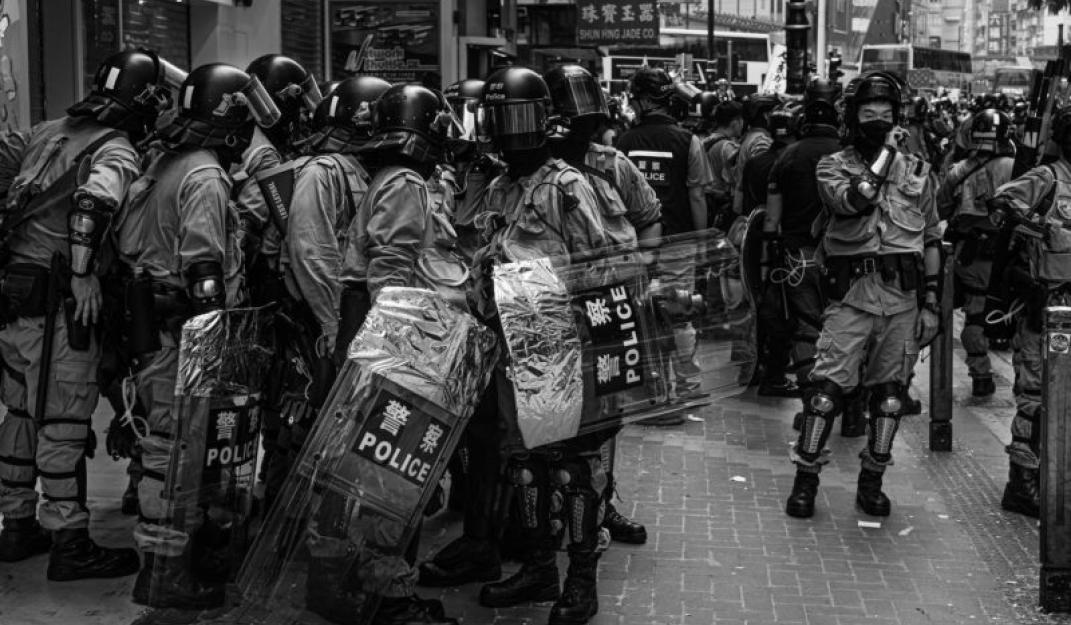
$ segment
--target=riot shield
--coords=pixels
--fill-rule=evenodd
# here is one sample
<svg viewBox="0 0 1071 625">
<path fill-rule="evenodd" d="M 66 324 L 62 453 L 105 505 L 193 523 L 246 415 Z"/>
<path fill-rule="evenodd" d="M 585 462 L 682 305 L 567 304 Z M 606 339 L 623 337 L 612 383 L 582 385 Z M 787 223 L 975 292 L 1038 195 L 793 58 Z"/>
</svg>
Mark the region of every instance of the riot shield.
<svg viewBox="0 0 1071 625">
<path fill-rule="evenodd" d="M 180 341 L 173 410 L 175 425 L 171 459 L 164 486 L 164 496 L 169 505 L 164 527 L 172 534 L 183 538 L 189 571 L 200 583 L 224 585 L 235 575 L 248 546 L 247 533 L 251 514 L 260 429 L 258 392 L 271 357 L 271 315 L 261 309 L 246 308 L 215 311 L 194 317 L 184 324 Z M 152 586 L 149 591 L 154 598 L 166 590 Z M 164 575 L 153 575 L 154 583 Z"/>
<path fill-rule="evenodd" d="M 332 622 L 357 625 L 370 621 L 382 596 L 411 595 L 416 573 L 406 560 L 406 551 L 416 533 L 421 515 L 487 383 L 497 354 L 497 338 L 471 315 L 447 304 L 436 292 L 410 288 L 384 288 L 348 351 L 348 358 L 301 453 L 237 577 L 243 605 L 221 622 L 300 623 L 315 614 Z"/>
<path fill-rule="evenodd" d="M 707 289 L 740 263 L 736 250 L 719 231 L 710 230 L 664 239 L 655 259 L 628 249 L 608 249 L 569 258 L 545 258 L 496 265 L 494 272 L 494 293 L 509 359 L 506 375 L 513 389 L 516 419 L 508 422 L 511 444 L 528 449 L 649 417 L 690 410 L 737 391 L 741 367 L 753 367 L 754 362 L 734 362 L 731 351 L 732 326 L 740 320 L 739 302 L 723 289 Z"/>
</svg>

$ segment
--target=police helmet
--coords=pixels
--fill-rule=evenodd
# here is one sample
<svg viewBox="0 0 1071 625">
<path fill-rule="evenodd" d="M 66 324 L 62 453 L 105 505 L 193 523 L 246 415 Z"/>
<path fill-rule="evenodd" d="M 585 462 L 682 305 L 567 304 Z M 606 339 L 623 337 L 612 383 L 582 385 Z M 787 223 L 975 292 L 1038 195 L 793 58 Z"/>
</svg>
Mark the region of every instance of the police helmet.
<svg viewBox="0 0 1071 625">
<path fill-rule="evenodd" d="M 508 67 L 496 71 L 487 78 L 482 97 L 483 121 L 480 125 L 480 138 L 487 141 L 498 150 L 507 152 L 536 149 L 545 146 L 548 134 L 548 111 L 550 104 L 550 96 L 548 86 L 541 76 L 531 69 L 520 67 Z"/>
<path fill-rule="evenodd" d="M 674 92 L 673 80 L 665 69 L 657 67 L 650 67 L 645 65 L 641 67 L 634 73 L 629 82 L 629 92 L 632 99 L 644 98 L 664 103 Z"/>
<path fill-rule="evenodd" d="M 458 119 L 459 124 L 451 133 L 449 138 L 455 149 L 464 149 L 477 143 L 480 99 L 486 82 L 479 79 L 467 79 L 455 83 L 447 87 L 444 93 L 447 102 Z"/>
<path fill-rule="evenodd" d="M 930 108 L 929 104 L 925 98 L 921 96 L 915 96 L 910 99 L 907 108 L 907 116 L 910 121 L 915 122 L 921 122 L 925 121 L 929 112 Z"/>
<path fill-rule="evenodd" d="M 969 149 L 1003 155 L 1013 155 L 1015 151 L 1011 138 L 1012 121 L 1010 117 L 1002 111 L 995 109 L 986 109 L 975 114 L 970 121 L 969 140 Z"/>
<path fill-rule="evenodd" d="M 794 102 L 788 102 L 771 111 L 768 118 L 768 128 L 774 140 L 781 143 L 798 136 L 801 124 L 802 114 L 802 106 Z"/>
<path fill-rule="evenodd" d="M 750 97 L 744 102 L 743 109 L 743 113 L 745 121 L 750 127 L 767 127 L 767 116 L 781 103 L 776 95 L 768 94 L 758 94 Z"/>
<path fill-rule="evenodd" d="M 267 128 L 279 122 L 281 115 L 258 79 L 235 67 L 224 63 L 213 63 L 198 67 L 189 74 L 179 90 L 177 114 L 160 132 L 161 138 L 167 143 L 210 148 L 227 148 L 238 154 L 249 146 L 255 123 Z"/>
<path fill-rule="evenodd" d="M 252 61 L 246 70 L 247 73 L 258 78 L 280 111 L 284 119 L 292 120 L 297 118 L 302 110 L 312 113 L 323 98 L 314 76 L 293 59 L 279 54 L 266 54 Z"/>
<path fill-rule="evenodd" d="M 885 72 L 872 72 L 862 77 L 851 94 L 846 101 L 846 120 L 849 130 L 854 130 L 858 123 L 858 111 L 861 106 L 870 102 L 882 101 L 890 103 L 893 108 L 893 124 L 899 124 L 901 120 L 902 88 L 897 78 Z"/>
<path fill-rule="evenodd" d="M 136 139 L 140 139 L 154 126 L 158 115 L 170 107 L 172 98 L 172 90 L 178 88 L 186 77 L 187 73 L 164 60 L 153 51 L 141 49 L 120 52 L 110 56 L 101 63 L 94 77 L 91 91 L 84 99 L 68 108 L 67 114 L 72 117 L 92 117 L 102 124 L 127 132 Z"/>
<path fill-rule="evenodd" d="M 573 120 L 589 117 L 605 120 L 609 115 L 606 100 L 596 78 L 586 69 L 578 65 L 562 65 L 547 72 L 544 76 L 550 95 L 553 115 L 565 120 Z"/>
<path fill-rule="evenodd" d="M 837 108 L 837 102 L 843 92 L 840 84 L 823 79 L 814 79 L 807 87 L 805 91 L 802 111 L 804 123 L 810 125 L 826 125 L 836 127 L 839 122 Z"/>
<path fill-rule="evenodd" d="M 424 86 L 410 83 L 393 85 L 378 98 L 372 110 L 373 137 L 362 149 L 363 152 L 377 152 L 390 151 L 407 156 L 421 163 L 435 163 L 439 161 L 452 126 L 459 125 L 443 95 Z"/>
<path fill-rule="evenodd" d="M 698 106 L 699 115 L 703 120 L 710 121 L 714 121 L 714 114 L 716 109 L 719 104 L 720 100 L 716 93 L 708 91 L 704 91 L 699 97 Z"/>
<path fill-rule="evenodd" d="M 376 100 L 390 87 L 390 83 L 382 79 L 369 76 L 347 78 L 339 82 L 317 106 L 312 118 L 313 135 L 310 139 L 310 147 L 315 152 L 352 151 L 358 148 L 372 137 L 372 107 Z"/>
</svg>

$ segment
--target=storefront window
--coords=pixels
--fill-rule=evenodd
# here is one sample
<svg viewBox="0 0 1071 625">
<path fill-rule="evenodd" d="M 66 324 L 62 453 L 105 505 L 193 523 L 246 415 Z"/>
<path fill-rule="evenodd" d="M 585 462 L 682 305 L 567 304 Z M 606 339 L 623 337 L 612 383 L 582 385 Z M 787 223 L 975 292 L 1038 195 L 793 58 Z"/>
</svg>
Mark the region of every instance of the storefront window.
<svg viewBox="0 0 1071 625">
<path fill-rule="evenodd" d="M 331 78 L 336 80 L 355 75 L 369 75 L 381 77 L 389 82 L 418 82 L 436 89 L 442 88 L 442 70 L 440 58 L 440 2 L 400 2 L 388 0 L 333 0 L 329 3 L 330 53 Z"/>
<path fill-rule="evenodd" d="M 189 7 L 184 3 L 178 3 L 171 0 L 82 0 L 86 38 L 83 81 L 87 92 L 90 87 L 97 67 L 107 57 L 117 51 L 128 47 L 152 49 L 167 60 L 183 69 L 189 69 L 190 63 L 189 30 Z"/>
</svg>

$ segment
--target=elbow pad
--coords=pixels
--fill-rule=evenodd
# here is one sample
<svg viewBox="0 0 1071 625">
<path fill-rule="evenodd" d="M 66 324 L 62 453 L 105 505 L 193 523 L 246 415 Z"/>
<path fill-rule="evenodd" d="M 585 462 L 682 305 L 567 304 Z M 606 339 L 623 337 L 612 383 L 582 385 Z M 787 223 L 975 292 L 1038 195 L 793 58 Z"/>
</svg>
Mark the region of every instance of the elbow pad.
<svg viewBox="0 0 1071 625">
<path fill-rule="evenodd" d="M 110 211 L 103 201 L 88 194 L 79 194 L 74 197 L 74 208 L 68 216 L 68 238 L 70 258 L 70 268 L 73 275 L 83 277 L 92 273 L 99 249 L 110 220 Z"/>
<path fill-rule="evenodd" d="M 224 308 L 226 291 L 222 267 L 220 263 L 213 261 L 203 261 L 191 265 L 187 270 L 185 276 L 188 287 L 188 295 L 192 303 L 194 314 L 200 314 Z"/>
<path fill-rule="evenodd" d="M 870 203 L 876 199 L 883 185 L 887 179 L 896 155 L 896 150 L 887 146 L 883 146 L 874 160 L 862 176 L 858 177 L 853 189 Z"/>
</svg>

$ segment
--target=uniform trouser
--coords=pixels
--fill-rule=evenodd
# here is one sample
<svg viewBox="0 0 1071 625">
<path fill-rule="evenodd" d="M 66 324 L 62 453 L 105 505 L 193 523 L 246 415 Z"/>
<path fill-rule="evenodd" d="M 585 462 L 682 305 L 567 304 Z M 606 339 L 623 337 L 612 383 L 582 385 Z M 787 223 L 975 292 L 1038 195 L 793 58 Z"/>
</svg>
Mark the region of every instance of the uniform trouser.
<svg viewBox="0 0 1071 625">
<path fill-rule="evenodd" d="M 985 335 L 985 322 L 984 318 L 986 297 L 985 293 L 988 287 L 992 264 L 990 260 L 975 260 L 968 265 L 956 264 L 955 269 L 957 281 L 964 291 L 963 295 L 965 320 L 964 326 L 960 336 L 963 347 L 966 353 L 965 360 L 971 378 L 992 378 L 992 369 L 988 351 L 988 340 Z"/>
<path fill-rule="evenodd" d="M 794 332 L 791 338 L 791 361 L 797 365 L 796 373 L 798 385 L 802 388 L 810 384 L 810 376 L 816 357 L 816 346 L 822 325 L 821 321 L 826 304 L 821 285 L 821 277 L 819 269 L 815 266 L 805 267 L 802 278 L 797 285 L 786 281 L 785 290 L 789 305 L 789 311 L 794 323 Z M 814 259 L 815 248 L 803 248 L 799 250 L 789 250 L 796 254 L 802 253 L 806 259 Z"/>
<path fill-rule="evenodd" d="M 51 374 L 40 422 L 36 419 L 39 376 L 43 361 L 44 317 L 19 318 L 0 330 L 0 353 L 4 367 L 0 390 L 7 413 L 0 425 L 0 514 L 12 519 L 33 517 L 38 500 L 35 487 L 39 479 L 44 499 L 39 511 L 39 522 L 48 530 L 88 528 L 89 514 L 86 504 L 86 481 L 85 448 L 98 395 L 96 377 L 101 347 L 95 337 L 87 351 L 74 351 L 69 346 L 64 315 L 58 313 L 55 325 L 51 362 Z"/>
<path fill-rule="evenodd" d="M 496 506 L 501 481 L 503 432 L 501 428 L 501 421 L 498 417 L 497 388 L 493 378 L 466 428 L 464 439 L 467 461 L 465 465 L 465 498 L 463 531 L 466 536 L 476 539 L 489 539 L 498 537 L 501 528 L 497 526 Z"/>
<path fill-rule="evenodd" d="M 876 315 L 840 302 L 833 302 L 826 310 L 817 346 L 816 362 L 811 375 L 811 383 L 817 385 L 834 385 L 846 396 L 862 383 L 864 387 L 871 388 L 892 384 L 905 386 L 918 358 L 918 347 L 915 338 L 915 329 L 918 313 L 912 296 L 910 309 L 890 315 Z M 864 467 L 879 472 L 892 463 L 891 446 L 895 431 L 895 426 L 882 443 L 881 458 L 874 458 L 873 436 L 861 454 Z M 794 452 L 793 459 L 800 466 L 818 469 L 824 461 L 824 449 L 821 458 L 809 461 Z M 861 381 L 860 369 L 865 363 L 866 379 Z M 809 432 L 802 432 L 801 437 L 811 436 Z"/>
<path fill-rule="evenodd" d="M 1042 392 L 1042 336 L 1024 316 L 1020 318 L 1011 342 L 1013 350 L 1013 364 L 1015 377 L 1013 389 L 1016 405 L 1016 413 L 1011 424 L 1012 441 L 1006 448 L 1010 462 L 1028 468 L 1035 469 L 1039 467 L 1040 442 L 1040 423 Z"/>
<path fill-rule="evenodd" d="M 697 252 L 695 245 L 690 243 L 675 243 L 662 249 L 659 258 L 660 275 L 663 286 L 670 287 L 692 293 L 695 289 L 696 256 Z M 695 359 L 697 344 L 695 328 L 690 321 L 676 322 L 673 327 L 675 347 L 674 370 L 679 392 L 697 387 L 699 383 L 695 378 L 701 370 Z"/>
<path fill-rule="evenodd" d="M 170 501 L 164 498 L 164 481 L 170 466 L 175 437 L 178 431 L 176 417 L 173 413 L 174 393 L 177 375 L 178 349 L 174 336 L 167 332 L 160 332 L 161 348 L 146 359 L 143 368 L 137 372 L 137 390 L 139 399 L 146 409 L 149 434 L 141 440 L 143 475 L 138 487 L 140 515 L 134 530 L 134 538 L 139 550 L 163 556 L 177 556 L 182 554 L 192 533 L 202 523 L 199 513 L 187 516 L 183 532 L 164 525 L 170 513 Z"/>
<path fill-rule="evenodd" d="M 764 368 L 764 380 L 775 383 L 784 381 L 792 349 L 792 337 L 794 333 L 794 320 L 786 314 L 786 299 L 783 295 L 782 286 L 769 281 L 764 285 L 762 298 L 757 312 L 758 328 L 758 352 Z"/>
</svg>

